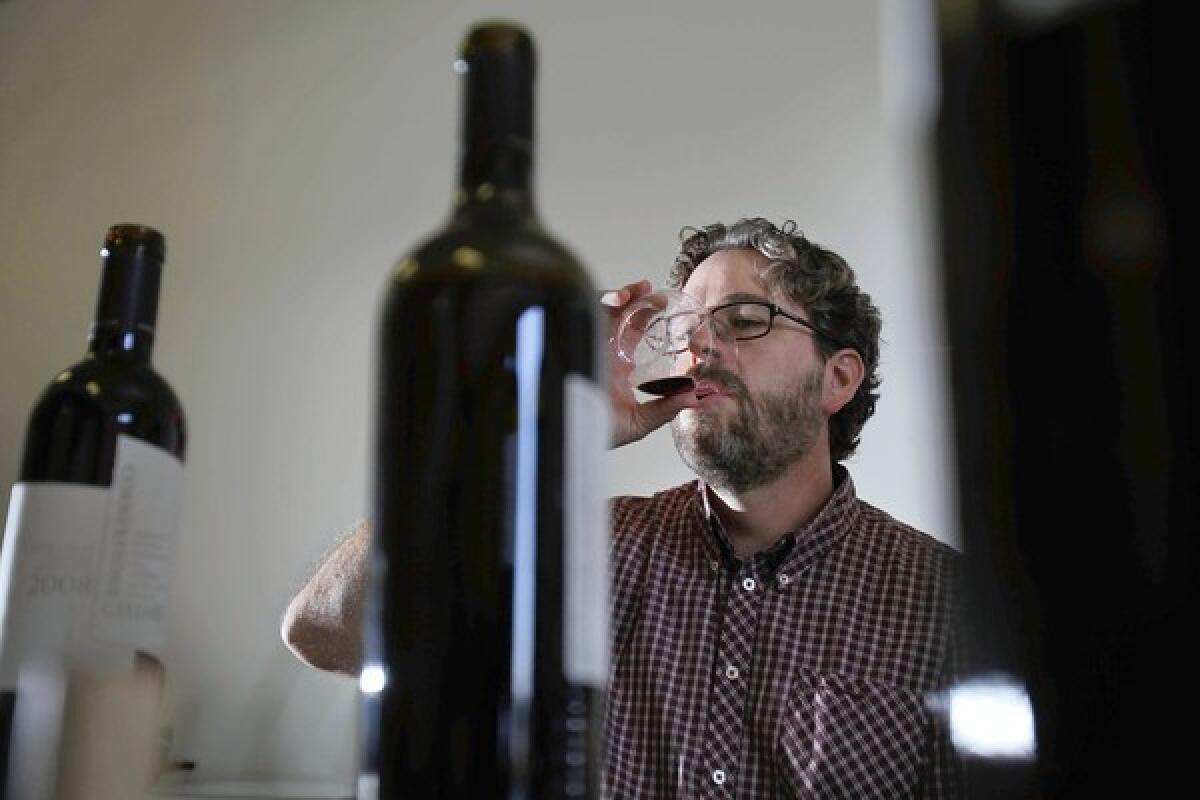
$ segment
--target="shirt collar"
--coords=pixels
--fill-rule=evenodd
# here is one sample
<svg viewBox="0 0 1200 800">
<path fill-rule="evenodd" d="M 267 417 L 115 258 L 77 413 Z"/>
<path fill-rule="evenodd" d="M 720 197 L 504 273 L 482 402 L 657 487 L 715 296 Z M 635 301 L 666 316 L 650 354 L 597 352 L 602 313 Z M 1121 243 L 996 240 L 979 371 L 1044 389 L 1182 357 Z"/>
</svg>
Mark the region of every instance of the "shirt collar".
<svg viewBox="0 0 1200 800">
<path fill-rule="evenodd" d="M 769 549 L 752 557 L 772 573 L 781 566 L 793 571 L 809 565 L 851 529 L 858 515 L 857 496 L 853 481 L 847 469 L 842 464 L 833 464 L 834 490 L 824 506 L 807 524 L 787 532 Z M 731 568 L 740 561 L 711 502 L 709 488 L 702 478 L 696 480 L 697 511 L 711 535 L 703 537 L 707 557 L 719 559 Z"/>
</svg>

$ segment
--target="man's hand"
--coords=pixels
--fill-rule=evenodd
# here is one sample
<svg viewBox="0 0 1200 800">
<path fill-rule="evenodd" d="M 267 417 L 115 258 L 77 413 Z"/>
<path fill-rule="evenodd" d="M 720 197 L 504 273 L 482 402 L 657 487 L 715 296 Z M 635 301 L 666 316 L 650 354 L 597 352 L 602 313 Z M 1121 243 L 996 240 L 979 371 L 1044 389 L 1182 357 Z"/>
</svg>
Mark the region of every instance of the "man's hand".
<svg viewBox="0 0 1200 800">
<path fill-rule="evenodd" d="M 697 402 L 694 392 L 689 391 L 640 403 L 629 381 L 633 366 L 616 354 L 615 335 L 625 309 L 633 302 L 653 292 L 652 284 L 646 279 L 600 295 L 607 316 L 609 327 L 608 354 L 608 388 L 612 413 L 612 447 L 616 448 L 640 439 L 670 421 L 683 409 L 696 406 Z"/>
</svg>

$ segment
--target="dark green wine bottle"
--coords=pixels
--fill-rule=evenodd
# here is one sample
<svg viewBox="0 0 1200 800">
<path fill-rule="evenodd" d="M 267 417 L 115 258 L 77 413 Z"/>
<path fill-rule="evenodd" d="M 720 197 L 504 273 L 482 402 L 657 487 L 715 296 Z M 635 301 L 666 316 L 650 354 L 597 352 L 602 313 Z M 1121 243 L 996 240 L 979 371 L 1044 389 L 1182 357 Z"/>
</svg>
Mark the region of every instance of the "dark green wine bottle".
<svg viewBox="0 0 1200 800">
<path fill-rule="evenodd" d="M 456 201 L 448 224 L 400 261 L 387 286 L 379 335 L 374 443 L 374 539 L 362 686 L 365 697 L 365 743 L 360 798 L 555 798 L 600 796 L 604 687 L 607 674 L 607 522 L 599 470 L 607 440 L 608 411 L 598 296 L 581 264 L 539 225 L 532 197 L 534 46 L 528 33 L 508 24 L 483 24 L 469 32 L 455 67 L 465 80 L 462 166 Z"/>
</svg>

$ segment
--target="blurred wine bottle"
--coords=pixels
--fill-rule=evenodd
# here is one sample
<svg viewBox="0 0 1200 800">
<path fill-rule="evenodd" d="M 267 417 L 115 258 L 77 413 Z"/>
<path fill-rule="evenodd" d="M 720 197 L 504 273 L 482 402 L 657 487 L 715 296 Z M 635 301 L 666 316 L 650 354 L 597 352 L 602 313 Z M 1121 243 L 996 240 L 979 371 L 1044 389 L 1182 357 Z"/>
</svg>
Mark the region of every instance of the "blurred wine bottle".
<svg viewBox="0 0 1200 800">
<path fill-rule="evenodd" d="M 600 471 L 608 434 L 598 295 L 578 261 L 538 224 L 532 193 L 535 52 L 529 34 L 513 25 L 481 24 L 469 32 L 454 67 L 464 81 L 463 149 L 458 193 L 449 222 L 399 263 L 388 283 L 379 335 L 374 444 L 374 539 L 362 686 L 365 702 L 365 742 L 360 798 L 598 798 L 607 640 L 608 529 Z"/>
<path fill-rule="evenodd" d="M 938 135 L 946 305 L 951 330 L 964 548 L 968 567 L 966 622 L 974 651 L 966 674 L 1001 676 L 1027 693 L 1034 716 L 1035 756 L 1026 760 L 971 756 L 972 797 L 1166 797 L 1191 778 L 1190 725 L 1197 713 L 1191 666 L 1182 654 L 1195 621 L 1198 513 L 1196 396 L 1189 375 L 1197 343 L 1185 277 L 1194 249 L 1182 226 L 1197 124 L 1180 83 L 1194 34 L 1181 4 L 1161 2 L 941 2 L 942 107 Z M 980 719 L 997 731 L 1002 719 Z"/>
<path fill-rule="evenodd" d="M 9 798 L 111 796 L 100 773 L 115 775 L 132 763 L 144 761 L 141 745 L 151 740 L 126 724 L 100 731 L 95 725 L 117 707 L 132 713 L 135 698 L 158 697 L 163 680 L 161 659 L 174 558 L 185 439 L 184 414 L 175 393 L 150 364 L 165 248 L 161 233 L 139 225 L 114 225 L 104 238 L 99 294 L 85 359 L 57 374 L 36 403 L 29 422 L 18 480 L 12 490 L 0 559 L 0 783 Z M 149 770 L 117 779 L 115 792 L 147 787 L 152 776 Z M 77 794 L 68 784 L 87 787 L 88 795 Z"/>
</svg>

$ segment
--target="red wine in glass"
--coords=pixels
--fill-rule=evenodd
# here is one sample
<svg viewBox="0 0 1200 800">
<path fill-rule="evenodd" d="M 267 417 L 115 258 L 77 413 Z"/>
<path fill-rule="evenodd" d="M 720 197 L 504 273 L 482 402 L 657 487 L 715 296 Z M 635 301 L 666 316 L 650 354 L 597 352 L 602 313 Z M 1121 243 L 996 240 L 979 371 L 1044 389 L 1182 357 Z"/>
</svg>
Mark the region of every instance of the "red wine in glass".
<svg viewBox="0 0 1200 800">
<path fill-rule="evenodd" d="M 687 376 L 669 376 L 669 377 L 654 379 L 638 384 L 636 388 L 643 392 L 665 397 L 692 390 L 695 385 L 694 378 Z"/>
</svg>

